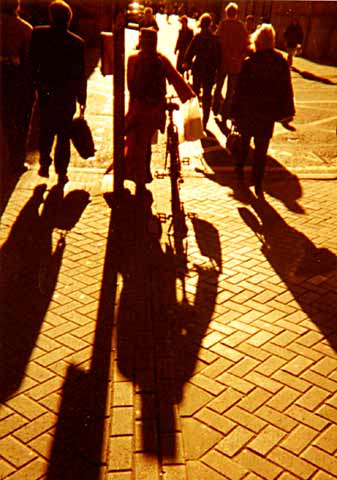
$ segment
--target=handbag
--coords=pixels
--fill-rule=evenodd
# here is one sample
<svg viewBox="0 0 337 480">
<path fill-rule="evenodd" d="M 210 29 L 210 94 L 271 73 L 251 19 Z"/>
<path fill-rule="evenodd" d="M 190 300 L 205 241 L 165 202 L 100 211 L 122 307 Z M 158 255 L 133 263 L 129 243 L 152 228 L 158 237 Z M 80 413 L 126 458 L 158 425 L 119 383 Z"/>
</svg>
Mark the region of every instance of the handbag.
<svg viewBox="0 0 337 480">
<path fill-rule="evenodd" d="M 231 131 L 230 132 L 227 137 L 226 142 L 226 146 L 227 150 L 231 153 L 233 157 L 238 158 L 238 155 L 239 157 L 242 146 L 242 137 L 235 125 L 232 125 Z"/>
<path fill-rule="evenodd" d="M 184 118 L 184 139 L 187 141 L 195 141 L 200 139 L 204 137 L 202 121 L 201 113 L 199 105 L 198 99 L 196 96 L 188 100 L 186 114 Z"/>
<path fill-rule="evenodd" d="M 95 149 L 93 137 L 89 126 L 86 120 L 82 114 L 72 120 L 71 131 L 70 137 L 74 146 L 79 154 L 83 159 L 87 159 L 95 155 Z"/>
</svg>

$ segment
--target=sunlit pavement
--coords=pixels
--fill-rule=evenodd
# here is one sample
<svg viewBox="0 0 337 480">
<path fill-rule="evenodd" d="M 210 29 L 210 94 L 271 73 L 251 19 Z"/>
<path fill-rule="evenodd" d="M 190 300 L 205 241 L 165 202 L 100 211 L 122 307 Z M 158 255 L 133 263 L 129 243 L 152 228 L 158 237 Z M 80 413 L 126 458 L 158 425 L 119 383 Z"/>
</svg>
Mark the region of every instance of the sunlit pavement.
<svg viewBox="0 0 337 480">
<path fill-rule="evenodd" d="M 88 121 L 92 124 L 97 147 L 96 159 L 84 161 L 74 156 L 64 193 L 55 187 L 55 174 L 45 181 L 37 176 L 35 165 L 17 181 L 1 219 L 1 336 L 0 479 L 89 479 L 125 480 L 316 479 L 337 478 L 337 339 L 336 142 L 336 86 L 304 78 L 298 73 L 292 73 L 298 114 L 291 132 L 278 125 L 271 147 L 269 165 L 265 181 L 265 200 L 255 198 L 250 188 L 248 167 L 245 186 L 236 182 L 230 158 L 223 148 L 225 140 L 212 118 L 209 126 L 217 140 L 181 145 L 182 157 L 190 157 L 190 165 L 183 165 L 183 181 L 178 192 L 186 218 L 187 231 L 181 227 L 174 236 L 171 225 L 179 226 L 182 217 L 172 211 L 170 178 L 155 178 L 150 187 L 153 198 L 135 199 L 132 184 L 126 183 L 131 192 L 118 200 L 102 192 L 112 190 L 113 176 L 102 174 L 111 161 L 112 77 L 102 78 L 98 67 L 89 81 Z M 337 82 L 336 70 L 295 58 L 295 67 Z M 154 148 L 154 170 L 164 167 L 164 136 Z M 137 31 L 128 31 L 130 45 L 137 41 Z M 161 30 L 176 31 L 161 17 Z"/>
</svg>

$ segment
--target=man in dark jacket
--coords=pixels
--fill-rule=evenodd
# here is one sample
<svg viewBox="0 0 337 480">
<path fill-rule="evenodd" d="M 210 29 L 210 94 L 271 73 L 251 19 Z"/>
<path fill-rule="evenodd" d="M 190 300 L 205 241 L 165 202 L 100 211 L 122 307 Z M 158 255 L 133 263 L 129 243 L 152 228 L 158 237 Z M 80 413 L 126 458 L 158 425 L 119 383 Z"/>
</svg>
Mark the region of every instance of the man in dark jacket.
<svg viewBox="0 0 337 480">
<path fill-rule="evenodd" d="M 269 143 L 272 136 L 275 121 L 289 120 L 294 116 L 295 111 L 290 73 L 287 62 L 281 53 L 275 51 L 275 30 L 270 24 L 263 24 L 257 31 L 252 34 L 252 40 L 256 51 L 243 62 L 231 108 L 231 115 L 242 136 L 242 148 L 237 163 L 237 173 L 243 179 L 243 168 L 248 155 L 251 138 L 253 137 L 255 147 L 253 165 L 253 178 L 256 196 L 263 196 L 262 185 Z"/>
<path fill-rule="evenodd" d="M 303 42 L 303 30 L 296 17 L 290 12 L 291 16 L 290 21 L 284 32 L 284 39 L 286 48 L 288 55 L 287 61 L 289 66 L 292 66 L 293 58 L 296 53 L 298 49 L 300 49 Z"/>
<path fill-rule="evenodd" d="M 63 185 L 68 181 L 67 170 L 70 159 L 70 134 L 72 119 L 76 111 L 76 102 L 80 103 L 80 110 L 84 113 L 86 101 L 86 82 L 84 58 L 84 40 L 68 30 L 72 17 L 72 11 L 69 5 L 62 0 L 55 0 L 49 6 L 50 21 L 51 25 L 34 28 L 31 43 L 31 58 L 33 78 L 38 95 L 40 111 L 40 137 L 39 141 L 40 157 L 40 164 L 39 175 L 48 178 L 49 174 L 49 167 L 53 161 L 50 155 L 55 135 L 58 139 L 55 147 L 54 160 L 55 170 L 58 175 L 58 182 Z"/>
<path fill-rule="evenodd" d="M 220 44 L 218 38 L 211 30 L 212 22 L 211 14 L 204 13 L 200 18 L 199 24 L 202 31 L 195 35 L 186 52 L 183 67 L 192 69 L 193 83 L 193 90 L 198 97 L 202 88 L 203 127 L 205 131 L 209 118 L 212 100 L 212 90 L 216 79 L 216 75 L 221 63 L 221 55 Z"/>
</svg>

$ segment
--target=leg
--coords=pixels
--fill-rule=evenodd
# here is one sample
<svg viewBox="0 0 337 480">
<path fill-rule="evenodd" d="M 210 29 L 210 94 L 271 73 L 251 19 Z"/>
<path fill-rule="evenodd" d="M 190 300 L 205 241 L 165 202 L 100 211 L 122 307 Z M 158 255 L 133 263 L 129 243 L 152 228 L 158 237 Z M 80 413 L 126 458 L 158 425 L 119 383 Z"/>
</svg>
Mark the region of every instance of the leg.
<svg viewBox="0 0 337 480">
<path fill-rule="evenodd" d="M 251 135 L 245 132 L 241 132 L 242 140 L 241 148 L 238 156 L 236 159 L 236 167 L 235 167 L 237 175 L 240 180 L 243 180 L 244 176 L 244 166 L 248 157 L 250 147 Z"/>
<path fill-rule="evenodd" d="M 267 156 L 268 146 L 269 148 L 270 137 L 256 136 L 254 138 L 255 151 L 254 152 L 253 168 L 252 173 L 256 196 L 262 196 L 262 185 L 264 174 Z"/>
<path fill-rule="evenodd" d="M 202 99 L 203 115 L 203 125 L 204 131 L 206 128 L 210 113 L 212 98 L 212 88 L 214 83 L 212 78 L 210 82 L 210 80 L 208 79 L 204 79 L 203 82 L 203 95 Z"/>
<path fill-rule="evenodd" d="M 70 137 L 71 125 L 74 112 L 71 108 L 68 111 L 60 113 L 61 112 L 55 112 L 55 119 L 57 123 L 57 139 L 54 158 L 55 170 L 59 177 L 60 182 L 64 184 L 67 180 L 67 170 L 69 165 L 71 152 L 70 145 Z"/>
<path fill-rule="evenodd" d="M 53 144 L 55 133 L 55 129 L 53 123 L 53 118 L 50 113 L 45 107 L 40 104 L 40 129 L 39 136 L 40 166 L 39 175 L 45 177 L 49 177 L 48 170 L 52 162 L 52 159 L 50 155 Z"/>
<path fill-rule="evenodd" d="M 225 123 L 228 118 L 230 118 L 230 113 L 231 105 L 237 83 L 238 78 L 238 74 L 230 74 L 232 73 L 228 74 L 227 90 L 222 112 L 222 119 L 224 123 Z"/>
<path fill-rule="evenodd" d="M 216 85 L 214 93 L 213 104 L 213 111 L 214 115 L 218 115 L 218 114 L 220 110 L 221 96 L 224 83 L 226 77 L 226 73 L 221 72 L 217 74 Z"/>
</svg>

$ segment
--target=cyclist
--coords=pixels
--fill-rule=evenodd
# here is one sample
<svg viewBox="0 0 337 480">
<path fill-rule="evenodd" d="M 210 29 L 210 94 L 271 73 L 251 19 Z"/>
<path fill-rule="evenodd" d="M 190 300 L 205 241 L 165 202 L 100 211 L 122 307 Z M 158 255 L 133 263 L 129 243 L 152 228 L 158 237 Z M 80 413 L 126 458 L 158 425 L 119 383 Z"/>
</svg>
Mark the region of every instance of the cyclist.
<svg viewBox="0 0 337 480">
<path fill-rule="evenodd" d="M 130 100 L 126 120 L 125 169 L 125 178 L 134 181 L 136 185 L 136 194 L 144 191 L 145 184 L 152 181 L 150 165 L 151 157 L 151 140 L 157 129 L 164 133 L 166 115 L 165 110 L 166 80 L 172 85 L 183 103 L 194 96 L 194 92 L 165 56 L 157 52 L 157 31 L 152 28 L 143 28 L 140 35 L 140 52 L 129 57 L 127 68 L 127 83 L 130 94 Z"/>
</svg>

